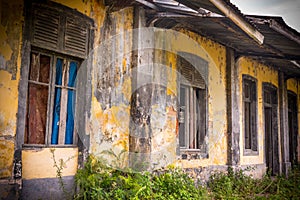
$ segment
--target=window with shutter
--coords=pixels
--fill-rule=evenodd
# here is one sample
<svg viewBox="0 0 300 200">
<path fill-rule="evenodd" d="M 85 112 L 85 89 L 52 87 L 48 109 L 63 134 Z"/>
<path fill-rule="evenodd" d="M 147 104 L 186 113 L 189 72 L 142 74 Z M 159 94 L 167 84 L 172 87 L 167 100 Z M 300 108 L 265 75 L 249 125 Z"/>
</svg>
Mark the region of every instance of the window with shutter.
<svg viewBox="0 0 300 200">
<path fill-rule="evenodd" d="M 253 78 L 247 75 L 243 75 L 243 104 L 244 126 L 244 151 L 245 155 L 248 154 L 257 153 L 257 100 L 257 91 L 256 80 Z"/>
<path fill-rule="evenodd" d="M 183 159 L 190 158 L 200 158 L 207 157 L 206 131 L 207 99 L 207 89 L 205 81 L 201 73 L 190 62 L 183 58 L 179 58 L 179 70 L 181 75 L 180 80 L 179 101 L 179 145 L 181 152 L 181 156 Z M 206 63 L 202 62 L 205 65 L 199 66 L 203 68 L 207 68 Z"/>
<path fill-rule="evenodd" d="M 28 79 L 27 104 L 24 140 L 24 144 L 61 145 L 72 145 L 77 143 L 76 130 L 77 128 L 74 122 L 75 110 L 75 105 L 76 79 L 78 70 L 83 59 L 86 58 L 89 52 L 90 30 L 93 21 L 78 12 L 55 3 L 48 2 L 47 4 L 32 3 L 29 19 L 31 23 L 27 23 L 30 27 L 31 38 L 30 63 Z"/>
</svg>

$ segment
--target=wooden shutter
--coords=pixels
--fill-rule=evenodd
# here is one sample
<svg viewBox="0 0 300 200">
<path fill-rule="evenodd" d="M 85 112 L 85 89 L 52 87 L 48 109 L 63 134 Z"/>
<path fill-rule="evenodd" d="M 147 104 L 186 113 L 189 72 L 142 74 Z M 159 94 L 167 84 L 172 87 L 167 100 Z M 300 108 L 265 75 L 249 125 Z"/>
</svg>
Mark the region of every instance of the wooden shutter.
<svg viewBox="0 0 300 200">
<path fill-rule="evenodd" d="M 181 82 L 184 84 L 199 88 L 204 89 L 206 88 L 206 84 L 202 74 L 196 69 L 195 70 L 194 66 L 189 63 L 189 62 L 182 58 L 181 61 L 181 71 L 180 69 L 181 75 Z"/>
<path fill-rule="evenodd" d="M 86 17 L 78 13 L 78 14 L 72 10 L 70 11 L 66 9 L 60 9 L 57 7 L 52 7 L 49 5 L 33 4 L 33 34 L 32 45 L 45 49 L 71 55 L 76 57 L 85 58 L 88 54 L 90 28 L 92 24 L 90 20 Z"/>
<path fill-rule="evenodd" d="M 181 63 L 181 77 L 182 75 L 181 80 L 181 82 L 187 85 L 191 85 L 193 81 L 193 74 L 190 66 L 188 65 L 190 64 L 186 62 L 188 61 L 183 60 Z"/>
<path fill-rule="evenodd" d="M 205 89 L 205 86 L 206 84 L 204 79 L 200 73 L 200 72 L 195 69 L 194 74 L 194 78 L 193 82 L 194 86 L 202 89 Z"/>
<path fill-rule="evenodd" d="M 86 24 L 81 20 L 74 18 L 67 17 L 66 21 L 65 38 L 65 49 L 67 52 L 74 53 L 79 55 L 86 56 L 88 45 L 88 28 Z"/>
<path fill-rule="evenodd" d="M 58 47 L 59 27 L 60 21 L 60 17 L 57 13 L 49 11 L 45 12 L 41 12 L 41 10 L 37 9 L 39 10 L 35 10 L 34 15 L 34 20 L 33 25 L 34 23 L 33 40 L 33 44 L 35 44 L 40 47 L 45 48 L 52 48 L 57 49 Z"/>
</svg>

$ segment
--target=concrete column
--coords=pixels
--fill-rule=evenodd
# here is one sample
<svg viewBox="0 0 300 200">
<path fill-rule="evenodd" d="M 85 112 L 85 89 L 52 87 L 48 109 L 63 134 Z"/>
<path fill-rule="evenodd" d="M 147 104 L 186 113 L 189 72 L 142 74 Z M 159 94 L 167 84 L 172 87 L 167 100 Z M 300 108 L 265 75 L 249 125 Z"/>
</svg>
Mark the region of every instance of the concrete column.
<svg viewBox="0 0 300 200">
<path fill-rule="evenodd" d="M 154 35 L 152 29 L 147 29 L 145 26 L 146 22 L 145 11 L 142 7 L 135 7 L 134 22 L 133 41 L 132 76 L 132 85 L 131 108 L 129 147 L 129 166 L 134 170 L 140 171 L 143 170 L 148 170 L 150 166 L 151 152 L 151 111 L 153 87 L 152 81 L 153 75 L 153 47 Z"/>
<path fill-rule="evenodd" d="M 283 72 L 279 72 L 278 79 L 279 91 L 278 96 L 279 94 L 279 102 L 280 122 L 280 128 L 279 133 L 280 137 L 281 155 L 281 161 L 280 166 L 281 170 L 280 170 L 284 175 L 288 175 L 288 171 L 291 167 L 291 163 L 289 157 L 289 147 L 288 126 L 288 110 L 287 89 L 287 82 L 285 78 L 285 76 Z"/>
<path fill-rule="evenodd" d="M 239 101 L 240 95 L 239 90 L 240 92 L 239 86 L 240 88 L 239 81 L 238 66 L 235 61 L 234 52 L 232 49 L 228 48 L 226 50 L 226 67 L 227 65 L 226 74 L 226 87 L 227 109 L 227 120 L 228 142 L 228 157 L 227 161 L 229 165 L 235 166 L 240 164 L 240 149 L 239 145 L 240 135 L 240 116 L 239 118 L 240 108 Z"/>
</svg>

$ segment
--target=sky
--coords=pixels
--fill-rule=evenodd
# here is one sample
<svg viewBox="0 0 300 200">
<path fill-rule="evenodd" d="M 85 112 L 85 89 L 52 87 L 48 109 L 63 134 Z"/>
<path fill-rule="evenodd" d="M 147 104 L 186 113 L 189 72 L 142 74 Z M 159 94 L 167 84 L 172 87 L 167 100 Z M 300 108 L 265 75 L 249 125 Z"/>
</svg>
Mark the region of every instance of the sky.
<svg viewBox="0 0 300 200">
<path fill-rule="evenodd" d="M 230 2 L 237 6 L 241 11 L 243 14 L 258 15 L 277 16 L 281 16 L 285 22 L 286 24 L 300 32 L 300 0 L 230 0 Z"/>
</svg>

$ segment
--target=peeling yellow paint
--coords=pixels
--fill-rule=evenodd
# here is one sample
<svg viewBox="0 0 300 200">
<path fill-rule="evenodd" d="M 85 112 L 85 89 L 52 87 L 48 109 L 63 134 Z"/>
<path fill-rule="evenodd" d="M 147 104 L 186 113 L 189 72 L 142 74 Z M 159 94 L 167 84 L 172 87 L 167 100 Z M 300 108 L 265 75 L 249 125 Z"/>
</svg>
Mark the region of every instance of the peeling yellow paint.
<svg viewBox="0 0 300 200">
<path fill-rule="evenodd" d="M 14 152 L 14 142 L 10 140 L 7 140 L 0 138 L 0 177 L 2 178 L 11 177 L 12 173 L 13 164 Z"/>
<path fill-rule="evenodd" d="M 171 96 L 173 95 L 177 96 L 177 79 L 176 75 L 177 67 L 177 54 L 180 52 L 185 52 L 195 54 L 208 62 L 209 77 L 207 81 L 208 89 L 208 121 L 209 125 L 208 129 L 209 159 L 181 160 L 175 162 L 176 166 L 187 168 L 197 167 L 211 165 L 225 165 L 227 161 L 227 133 L 226 125 L 227 127 L 226 116 L 226 92 L 225 88 L 226 76 L 226 51 L 225 47 L 204 37 L 200 36 L 195 33 L 184 30 L 180 30 L 180 32 L 174 32 L 165 37 L 166 32 L 159 32 L 155 37 L 156 46 L 161 46 L 168 51 L 162 51 L 156 50 L 154 55 L 158 58 L 155 62 L 162 62 L 159 60 L 165 56 L 167 68 L 171 70 L 168 71 L 167 90 L 167 95 Z M 177 115 L 173 118 L 166 122 L 173 128 L 168 130 L 165 126 L 160 133 L 153 138 L 153 143 L 152 147 L 154 151 L 158 150 L 161 143 L 165 140 L 165 136 L 172 136 L 173 140 L 176 136 L 177 130 L 176 131 Z M 168 117 L 171 117 L 170 113 L 166 112 Z M 159 135 L 164 135 L 164 138 Z"/>
<path fill-rule="evenodd" d="M 130 77 L 126 77 L 124 80 L 122 87 L 122 91 L 123 95 L 128 102 L 130 102 L 132 92 L 131 91 L 131 79 Z"/>
<path fill-rule="evenodd" d="M 23 10 L 23 0 L 13 1 L 9 1 L 5 0 L 0 2 L 0 6 L 5 6 L 0 9 L 0 31 L 0 57 L 1 61 L 0 72 L 0 140 L 0 178 L 6 178 L 12 176 L 13 163 L 15 143 L 14 141 L 16 133 L 16 126 L 18 102 L 18 83 L 20 79 L 21 56 L 22 34 L 23 16 L 20 12 L 16 14 L 15 9 Z M 16 61 L 16 65 L 10 65 Z M 14 56 L 18 58 L 15 60 Z"/>
<path fill-rule="evenodd" d="M 0 123 L 0 136 L 8 135 L 13 136 L 15 135 L 16 129 L 16 117 L 18 101 L 18 88 L 17 81 L 15 80 L 11 80 L 11 74 L 6 71 L 0 70 Z"/>
<path fill-rule="evenodd" d="M 78 156 L 78 148 L 39 148 L 35 149 L 22 149 L 22 178 L 26 179 L 47 178 L 53 178 L 57 177 L 57 170 L 54 166 L 54 162 L 53 155 L 50 150 L 54 150 L 55 159 L 58 165 L 60 165 L 60 162 L 63 161 L 63 165 L 62 176 L 74 176 L 77 170 Z"/>
<path fill-rule="evenodd" d="M 112 103 L 112 105 L 103 105 L 103 102 L 98 102 L 97 98 L 93 95 L 92 99 L 91 120 L 90 125 L 91 129 L 90 133 L 91 137 L 90 151 L 96 154 L 103 156 L 101 153 L 105 150 L 113 150 L 116 154 L 124 150 L 128 151 L 129 133 L 130 106 L 131 94 L 131 69 L 130 62 L 131 64 L 132 33 L 131 33 L 133 18 L 133 8 L 126 8 L 119 11 L 108 14 L 110 18 L 105 20 L 111 20 L 114 22 L 109 25 L 114 27 L 110 27 L 111 29 L 115 29 L 115 33 L 110 32 L 102 39 L 100 33 L 104 25 L 105 8 L 94 3 L 93 11 L 95 12 L 94 17 L 97 24 L 96 36 L 94 46 L 96 47 L 105 43 L 105 39 L 109 39 L 113 38 L 115 42 L 115 46 L 116 50 L 115 55 L 110 62 L 114 67 L 109 66 L 109 69 L 114 69 L 108 75 L 110 79 L 112 79 L 114 84 L 112 90 L 116 91 L 118 97 L 123 97 L 117 99 L 124 99 Z M 96 77 L 93 77 L 92 83 L 93 91 L 96 89 Z M 93 67 L 93 71 L 100 70 L 95 60 Z M 95 49 L 95 53 L 97 56 L 97 49 Z"/>
<path fill-rule="evenodd" d="M 294 92 L 296 95 L 298 93 L 298 89 L 299 85 L 298 87 L 298 81 L 295 79 L 288 79 L 287 82 L 287 90 Z"/>
<path fill-rule="evenodd" d="M 92 7 L 93 13 L 93 18 L 95 22 L 96 26 L 94 42 L 94 47 L 95 49 L 100 42 L 101 42 L 100 38 L 101 34 L 101 28 L 103 25 L 105 17 L 106 11 L 105 7 L 103 3 L 100 3 L 100 1 L 94 0 L 93 3 Z"/>
<path fill-rule="evenodd" d="M 166 63 L 169 64 L 167 72 L 168 81 L 167 79 L 167 95 L 176 95 L 177 93 L 177 82 L 173 80 L 177 80 L 177 73 L 176 68 L 177 70 L 176 62 L 177 56 L 168 52 L 166 52 L 166 56 L 167 60 Z"/>
<path fill-rule="evenodd" d="M 85 0 L 87 1 L 81 0 L 51 0 L 53 1 L 64 5 L 71 8 L 75 9 L 80 12 L 88 16 L 90 16 L 91 10 L 91 6 L 92 0 Z"/>
<path fill-rule="evenodd" d="M 0 26 L 0 55 L 2 55 L 2 56 L 6 61 L 11 59 L 11 56 L 13 51 L 7 42 L 8 38 L 9 40 L 7 33 L 6 34 L 6 29 L 1 23 Z"/>
</svg>

